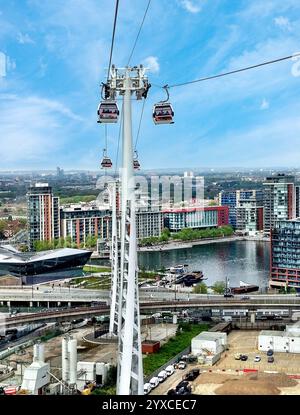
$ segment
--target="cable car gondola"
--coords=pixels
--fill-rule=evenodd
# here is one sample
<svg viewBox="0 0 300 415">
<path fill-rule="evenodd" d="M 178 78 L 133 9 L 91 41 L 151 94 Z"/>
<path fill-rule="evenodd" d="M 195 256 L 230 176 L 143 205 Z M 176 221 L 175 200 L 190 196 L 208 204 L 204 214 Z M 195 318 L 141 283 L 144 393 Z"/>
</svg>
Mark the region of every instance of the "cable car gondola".
<svg viewBox="0 0 300 415">
<path fill-rule="evenodd" d="M 173 119 L 174 113 L 173 109 L 170 103 L 166 103 L 162 102 L 154 105 L 153 112 L 153 119 L 155 124 L 170 124 L 174 123 Z"/>
<path fill-rule="evenodd" d="M 169 94 L 167 84 L 164 88 L 166 91 L 167 95 L 167 99 L 158 103 L 154 105 L 153 110 L 153 120 L 155 124 L 170 124 L 174 123 L 173 119 L 174 115 L 174 112 L 171 104 L 168 102 L 169 98 Z"/>
<path fill-rule="evenodd" d="M 111 168 L 112 166 L 112 162 L 110 158 L 106 155 L 106 151 L 104 148 L 103 153 L 103 157 L 101 161 L 101 168 Z"/>
<path fill-rule="evenodd" d="M 114 101 L 103 101 L 99 104 L 97 112 L 98 116 L 98 123 L 116 123 L 118 122 L 119 114 L 119 110 L 116 102 Z"/>
<path fill-rule="evenodd" d="M 136 150 L 134 153 L 133 164 L 134 171 L 135 170 L 140 170 L 140 164 L 138 160 L 138 155 Z"/>
</svg>

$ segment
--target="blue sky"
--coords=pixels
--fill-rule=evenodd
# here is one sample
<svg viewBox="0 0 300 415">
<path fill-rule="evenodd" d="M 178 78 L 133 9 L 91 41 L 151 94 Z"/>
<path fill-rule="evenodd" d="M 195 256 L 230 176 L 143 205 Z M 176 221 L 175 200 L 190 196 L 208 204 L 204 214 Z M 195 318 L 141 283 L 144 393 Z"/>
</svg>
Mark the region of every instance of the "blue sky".
<svg viewBox="0 0 300 415">
<path fill-rule="evenodd" d="M 108 61 L 114 9 L 114 0 L 0 0 L 0 170 L 54 168 L 58 165 L 67 169 L 98 170 L 104 141 L 104 126 L 96 123 L 96 111 L 100 96 L 100 84 L 104 79 Z M 175 113 L 175 124 L 159 126 L 152 123 L 151 112 L 153 103 L 165 97 L 162 90 L 152 87 L 146 102 L 141 134 L 138 147 L 141 164 L 145 169 L 172 167 L 249 167 L 300 166 L 300 61 L 289 61 L 216 80 L 170 90 Z M 142 63 L 149 67 L 148 77 L 151 83 L 160 85 L 175 83 L 258 63 L 300 51 L 300 0 L 156 0 L 152 0 L 146 20 L 132 60 L 133 65 Z M 118 66 L 125 66 L 148 0 L 120 0 L 120 5 L 113 61 Z M 118 125 L 108 127 L 109 152 L 115 165 L 118 134 Z M 135 134 L 142 102 L 134 102 L 134 134 Z"/>
</svg>

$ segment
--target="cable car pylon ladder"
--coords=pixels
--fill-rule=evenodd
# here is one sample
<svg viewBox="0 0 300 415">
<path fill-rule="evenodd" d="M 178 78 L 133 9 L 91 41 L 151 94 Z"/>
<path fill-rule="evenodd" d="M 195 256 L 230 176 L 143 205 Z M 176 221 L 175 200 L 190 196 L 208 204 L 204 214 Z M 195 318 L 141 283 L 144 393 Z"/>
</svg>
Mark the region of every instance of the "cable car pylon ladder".
<svg viewBox="0 0 300 415">
<path fill-rule="evenodd" d="M 111 96 L 115 98 L 117 91 L 123 98 L 123 129 L 121 183 L 121 213 L 120 244 L 121 252 L 119 264 L 120 270 L 115 297 L 114 310 L 110 313 L 115 317 L 110 329 L 115 330 L 115 324 L 118 320 L 118 354 L 117 395 L 143 395 L 143 373 L 141 343 L 138 284 L 137 245 L 136 231 L 135 196 L 135 182 L 133 168 L 133 150 L 131 104 L 131 97 L 134 93 L 138 100 L 146 98 L 150 85 L 145 74 L 145 69 L 142 65 L 117 69 L 112 65 L 109 78 L 107 82 Z M 118 256 L 118 249 L 114 249 L 114 255 Z"/>
</svg>

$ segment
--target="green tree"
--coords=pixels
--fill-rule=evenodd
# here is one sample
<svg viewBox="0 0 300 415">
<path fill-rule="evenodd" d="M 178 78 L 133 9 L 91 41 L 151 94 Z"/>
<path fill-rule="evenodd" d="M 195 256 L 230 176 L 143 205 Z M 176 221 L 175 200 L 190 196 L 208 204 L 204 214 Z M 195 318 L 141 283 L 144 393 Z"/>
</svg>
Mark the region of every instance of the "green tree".
<svg viewBox="0 0 300 415">
<path fill-rule="evenodd" d="M 219 294 L 223 294 L 225 290 L 225 282 L 221 281 L 217 281 L 213 284 L 212 288 L 215 293 Z"/>
<path fill-rule="evenodd" d="M 202 294 L 207 294 L 207 286 L 206 284 L 202 282 L 202 283 L 197 284 L 193 289 L 193 293 Z"/>
</svg>

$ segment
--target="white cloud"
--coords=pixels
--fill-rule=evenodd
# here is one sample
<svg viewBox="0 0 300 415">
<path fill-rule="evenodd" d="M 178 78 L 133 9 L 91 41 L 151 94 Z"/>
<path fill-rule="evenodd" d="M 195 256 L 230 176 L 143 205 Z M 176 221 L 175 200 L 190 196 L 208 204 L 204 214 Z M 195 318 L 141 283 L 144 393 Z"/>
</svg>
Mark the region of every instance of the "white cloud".
<svg viewBox="0 0 300 415">
<path fill-rule="evenodd" d="M 201 8 L 199 4 L 198 3 L 196 4 L 190 0 L 181 0 L 180 3 L 185 10 L 191 13 L 195 14 L 200 12 L 201 10 Z"/>
<path fill-rule="evenodd" d="M 154 56 L 150 56 L 146 58 L 145 58 L 143 62 L 143 65 L 147 68 L 148 68 L 150 72 L 154 72 L 155 73 L 159 72 L 160 66 L 158 60 L 158 58 Z"/>
<path fill-rule="evenodd" d="M 62 147 L 68 139 L 69 129 L 74 125 L 74 120 L 78 121 L 79 119 L 70 109 L 60 102 L 34 96 L 21 97 L 11 94 L 0 94 L 0 123 L 1 127 L 0 146 L 0 154 L 2 165 L 8 165 L 12 163 L 16 165 L 30 162 L 45 163 L 49 164 L 56 150 Z"/>
<path fill-rule="evenodd" d="M 27 33 L 23 34 L 20 32 L 19 32 L 17 37 L 18 43 L 23 44 L 33 44 L 35 43 Z"/>
<path fill-rule="evenodd" d="M 275 25 L 276 25 L 283 29 L 290 31 L 292 27 L 290 22 L 288 18 L 286 17 L 280 16 L 275 18 L 274 17 L 274 21 Z"/>
<path fill-rule="evenodd" d="M 264 97 L 261 103 L 260 108 L 262 110 L 268 109 L 270 104 L 269 103 Z"/>
</svg>

